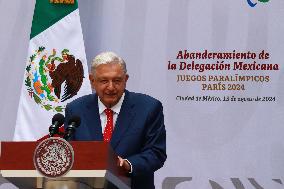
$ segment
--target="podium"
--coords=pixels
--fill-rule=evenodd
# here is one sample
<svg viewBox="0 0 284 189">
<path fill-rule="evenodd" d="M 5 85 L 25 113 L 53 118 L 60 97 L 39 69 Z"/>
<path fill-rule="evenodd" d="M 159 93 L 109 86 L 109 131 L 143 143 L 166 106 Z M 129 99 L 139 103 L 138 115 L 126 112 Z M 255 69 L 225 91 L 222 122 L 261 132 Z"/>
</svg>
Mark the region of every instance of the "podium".
<svg viewBox="0 0 284 189">
<path fill-rule="evenodd" d="M 36 169 L 33 161 L 34 151 L 39 143 L 40 142 L 0 142 L 0 172 L 1 176 L 16 186 L 20 189 L 77 189 L 111 189 L 115 188 L 124 189 L 130 189 L 130 179 L 125 171 L 121 168 L 117 166 L 117 157 L 108 143 L 95 141 L 71 141 L 70 143 L 74 151 L 74 162 L 71 170 L 63 176 L 58 178 L 47 178 L 40 174 Z"/>
</svg>

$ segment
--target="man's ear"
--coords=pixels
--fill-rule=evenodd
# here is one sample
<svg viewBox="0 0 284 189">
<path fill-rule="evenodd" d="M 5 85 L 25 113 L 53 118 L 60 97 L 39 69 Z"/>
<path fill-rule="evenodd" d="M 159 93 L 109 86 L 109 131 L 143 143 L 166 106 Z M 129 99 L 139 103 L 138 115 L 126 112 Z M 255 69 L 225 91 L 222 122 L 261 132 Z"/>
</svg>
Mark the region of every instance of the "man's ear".
<svg viewBox="0 0 284 189">
<path fill-rule="evenodd" d="M 89 79 L 91 83 L 94 81 L 94 77 L 92 73 L 89 74 Z"/>
<path fill-rule="evenodd" d="M 94 89 L 95 78 L 93 74 L 91 72 L 89 75 L 89 78 L 92 89 Z"/>
<path fill-rule="evenodd" d="M 130 75 L 126 74 L 125 82 L 127 82 L 129 78 L 129 76 Z"/>
</svg>

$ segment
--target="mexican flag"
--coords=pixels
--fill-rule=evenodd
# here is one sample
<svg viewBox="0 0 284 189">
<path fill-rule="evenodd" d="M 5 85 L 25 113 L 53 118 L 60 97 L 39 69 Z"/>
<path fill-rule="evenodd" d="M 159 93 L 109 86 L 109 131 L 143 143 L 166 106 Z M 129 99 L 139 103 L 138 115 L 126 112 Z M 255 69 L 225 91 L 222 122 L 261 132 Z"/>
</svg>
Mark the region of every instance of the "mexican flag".
<svg viewBox="0 0 284 189">
<path fill-rule="evenodd" d="M 57 113 L 62 113 L 64 116 L 64 110 L 67 103 L 83 95 L 92 93 L 88 75 L 88 70 L 83 39 L 81 26 L 77 1 L 67 0 L 36 0 L 35 8 L 33 18 L 27 59 L 17 115 L 16 126 L 14 136 L 14 140 L 19 141 L 32 141 L 37 140 L 49 133 L 49 128 L 53 116 Z"/>
</svg>

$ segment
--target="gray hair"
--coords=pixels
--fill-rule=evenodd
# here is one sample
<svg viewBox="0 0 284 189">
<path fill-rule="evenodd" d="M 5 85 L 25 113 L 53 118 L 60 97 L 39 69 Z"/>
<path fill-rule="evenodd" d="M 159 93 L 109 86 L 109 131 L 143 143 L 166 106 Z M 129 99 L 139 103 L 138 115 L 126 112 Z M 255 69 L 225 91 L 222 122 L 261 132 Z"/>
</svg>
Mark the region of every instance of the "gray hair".
<svg viewBox="0 0 284 189">
<path fill-rule="evenodd" d="M 127 73 L 126 64 L 124 60 L 116 54 L 113 52 L 103 52 L 99 54 L 93 59 L 91 67 L 91 72 L 94 76 L 95 74 L 96 69 L 99 65 L 106 64 L 115 63 L 121 65 L 122 68 L 125 74 Z"/>
</svg>

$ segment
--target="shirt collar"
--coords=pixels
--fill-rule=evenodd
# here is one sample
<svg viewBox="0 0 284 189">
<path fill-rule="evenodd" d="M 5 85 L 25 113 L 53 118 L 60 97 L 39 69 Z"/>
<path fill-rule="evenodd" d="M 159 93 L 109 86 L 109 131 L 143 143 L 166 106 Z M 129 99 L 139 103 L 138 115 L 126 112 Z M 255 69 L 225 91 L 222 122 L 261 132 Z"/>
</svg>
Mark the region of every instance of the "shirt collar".
<svg viewBox="0 0 284 189">
<path fill-rule="evenodd" d="M 117 114 L 119 114 L 121 108 L 125 95 L 125 94 L 124 92 L 117 104 L 110 108 L 111 110 Z M 106 108 L 106 107 L 101 101 L 98 95 L 98 102 L 99 114 L 102 114 Z"/>
</svg>

